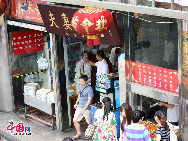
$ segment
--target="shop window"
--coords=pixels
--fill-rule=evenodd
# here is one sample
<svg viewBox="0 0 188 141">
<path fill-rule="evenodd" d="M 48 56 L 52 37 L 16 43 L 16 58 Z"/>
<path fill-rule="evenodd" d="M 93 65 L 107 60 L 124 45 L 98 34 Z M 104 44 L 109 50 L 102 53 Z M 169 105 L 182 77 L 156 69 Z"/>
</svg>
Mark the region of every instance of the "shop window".
<svg viewBox="0 0 188 141">
<path fill-rule="evenodd" d="M 130 40 L 134 40 L 136 46 L 131 47 L 131 49 L 133 53 L 131 55 L 132 61 L 143 63 L 170 69 L 177 70 L 178 68 L 178 33 L 176 20 L 167 18 L 152 16 L 147 15 L 143 15 L 138 18 L 137 17 L 133 17 L 131 18 L 130 23 L 133 27 L 133 31 L 132 32 L 134 36 L 135 37 Z"/>
<path fill-rule="evenodd" d="M 129 60 L 131 61 L 126 60 L 126 62 L 130 67 L 126 67 L 126 72 L 127 78 L 133 82 L 167 91 L 175 93 L 178 93 L 178 34 L 177 21 L 174 19 L 172 19 L 161 17 L 145 15 L 141 15 L 130 13 L 129 28 L 129 46 L 130 44 L 129 53 Z"/>
</svg>

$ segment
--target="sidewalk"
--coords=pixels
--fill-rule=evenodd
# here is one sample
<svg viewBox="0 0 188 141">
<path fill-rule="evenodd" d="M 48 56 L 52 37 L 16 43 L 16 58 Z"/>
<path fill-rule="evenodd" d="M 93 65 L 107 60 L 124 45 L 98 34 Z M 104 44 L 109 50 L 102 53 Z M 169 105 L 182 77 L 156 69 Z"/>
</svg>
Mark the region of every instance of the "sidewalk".
<svg viewBox="0 0 188 141">
<path fill-rule="evenodd" d="M 45 126 L 41 124 L 38 124 L 32 121 L 26 119 L 22 117 L 18 114 L 11 112 L 8 113 L 0 112 L 0 137 L 2 137 L 2 141 L 4 141 L 3 139 L 15 141 L 53 141 L 61 141 L 66 137 L 71 137 L 75 135 L 75 133 L 76 133 L 74 128 L 70 128 L 70 129 L 64 132 L 57 131 L 56 129 L 54 130 L 51 129 L 51 127 Z M 21 122 L 23 123 L 25 127 L 30 127 L 31 131 L 31 135 L 11 135 L 11 131 L 7 131 L 7 126 L 8 126 L 10 121 L 14 121 L 14 125 L 16 125 Z M 86 130 L 84 129 L 87 127 L 85 126 L 86 125 L 82 126 L 82 131 Z M 80 141 L 83 140 L 82 138 Z M 83 133 L 84 136 L 84 132 Z M 15 129 L 14 130 L 15 132 Z"/>
<path fill-rule="evenodd" d="M 7 141 L 7 140 L 1 137 L 0 140 L 1 141 Z"/>
</svg>

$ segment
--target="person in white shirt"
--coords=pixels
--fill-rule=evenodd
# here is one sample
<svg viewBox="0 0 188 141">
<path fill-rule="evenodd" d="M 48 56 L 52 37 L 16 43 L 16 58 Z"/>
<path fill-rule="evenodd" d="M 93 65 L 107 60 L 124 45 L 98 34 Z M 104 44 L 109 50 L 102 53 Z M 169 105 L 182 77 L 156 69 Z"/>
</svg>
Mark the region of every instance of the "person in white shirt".
<svg viewBox="0 0 188 141">
<path fill-rule="evenodd" d="M 95 63 L 93 62 L 88 60 L 89 64 L 93 65 L 91 66 L 96 66 L 97 68 L 97 75 L 96 73 L 97 76 L 102 75 L 107 75 L 109 72 L 108 64 L 107 63 L 105 59 L 104 60 L 105 57 L 104 52 L 101 50 L 99 50 L 98 52 L 97 50 L 96 59 L 99 61 Z"/>
<path fill-rule="evenodd" d="M 113 48 L 112 48 L 109 59 L 113 66 L 114 72 L 117 72 L 118 68 L 118 57 L 121 53 L 121 48 L 119 47 L 115 47 Z"/>
<path fill-rule="evenodd" d="M 172 124 L 176 126 L 178 126 L 179 114 L 179 106 L 177 105 L 171 104 L 167 104 L 163 102 L 161 102 L 160 101 L 159 106 L 165 106 L 167 109 L 167 121 Z"/>
<path fill-rule="evenodd" d="M 90 80 L 91 76 L 91 72 L 92 68 L 91 66 L 87 61 L 89 54 L 88 56 L 88 52 L 85 51 L 83 55 L 83 59 L 80 60 L 76 65 L 75 72 L 81 74 L 79 75 L 83 74 L 87 75 L 89 80 Z"/>
</svg>

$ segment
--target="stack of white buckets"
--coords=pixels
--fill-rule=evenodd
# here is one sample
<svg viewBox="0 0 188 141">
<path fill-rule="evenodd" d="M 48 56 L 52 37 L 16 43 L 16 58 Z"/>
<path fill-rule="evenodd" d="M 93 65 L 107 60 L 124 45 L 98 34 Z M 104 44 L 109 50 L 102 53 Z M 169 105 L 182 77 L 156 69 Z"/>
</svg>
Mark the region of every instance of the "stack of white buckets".
<svg viewBox="0 0 188 141">
<path fill-rule="evenodd" d="M 31 96 L 31 97 L 35 97 L 39 100 L 43 101 L 44 102 L 53 103 L 55 102 L 54 97 L 54 92 L 52 92 L 48 89 L 43 89 L 45 88 L 39 89 L 39 87 L 40 87 L 38 83 L 26 83 L 24 86 L 24 95 Z"/>
</svg>

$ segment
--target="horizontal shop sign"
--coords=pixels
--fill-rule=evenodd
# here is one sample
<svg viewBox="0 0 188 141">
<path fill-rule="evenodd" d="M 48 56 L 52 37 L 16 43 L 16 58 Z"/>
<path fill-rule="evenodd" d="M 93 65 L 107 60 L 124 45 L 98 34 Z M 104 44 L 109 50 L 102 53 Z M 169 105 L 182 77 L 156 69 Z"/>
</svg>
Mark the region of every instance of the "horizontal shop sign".
<svg viewBox="0 0 188 141">
<path fill-rule="evenodd" d="M 64 36 L 81 39 L 81 40 L 85 40 L 87 39 L 86 36 L 83 36 L 77 33 L 73 28 L 71 24 L 71 20 L 74 14 L 78 9 L 76 9 L 72 7 L 66 7 L 54 5 L 42 4 L 38 4 L 39 9 L 43 20 L 44 21 L 44 25 L 46 28 L 47 32 L 55 34 L 62 36 Z M 113 46 L 119 46 L 121 42 L 120 34 L 119 34 L 116 22 L 115 23 L 115 19 L 111 27 L 108 31 L 103 34 L 105 35 L 101 37 L 101 44 L 105 44 Z M 122 43 L 121 45 L 123 45 Z"/>
<path fill-rule="evenodd" d="M 132 61 L 126 60 L 126 75 L 127 81 L 130 81 L 130 66 L 131 68 L 131 80 L 132 82 L 148 86 L 162 90 L 174 93 L 179 93 L 179 88 L 178 75 L 178 71 L 160 67 L 155 66 Z M 130 64 L 131 62 L 131 66 Z"/>
</svg>

